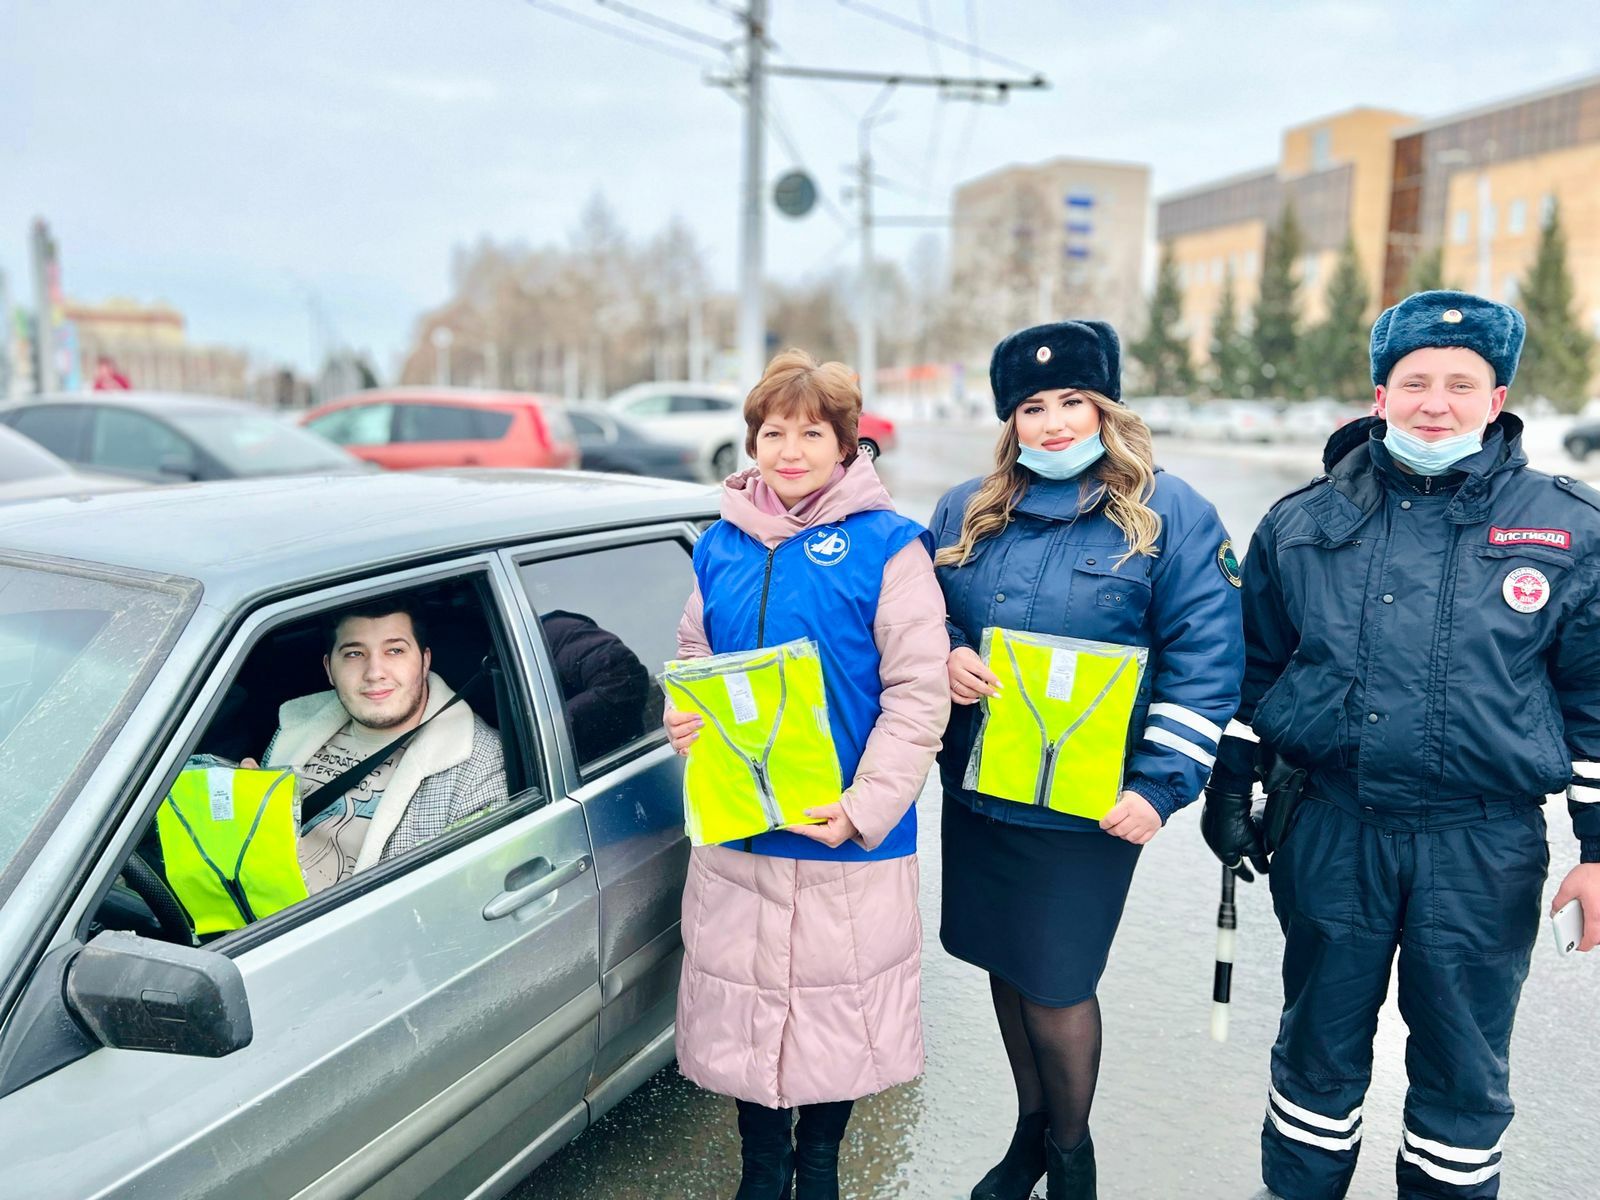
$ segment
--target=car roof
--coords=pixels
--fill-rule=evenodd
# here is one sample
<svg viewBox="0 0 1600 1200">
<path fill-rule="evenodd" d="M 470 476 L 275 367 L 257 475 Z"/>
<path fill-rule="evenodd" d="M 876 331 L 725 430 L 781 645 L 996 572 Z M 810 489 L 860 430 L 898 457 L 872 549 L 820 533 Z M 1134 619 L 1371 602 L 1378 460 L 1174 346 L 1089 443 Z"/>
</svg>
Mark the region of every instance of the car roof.
<svg viewBox="0 0 1600 1200">
<path fill-rule="evenodd" d="M 423 385 L 409 385 L 392 387 L 368 389 L 338 397 L 319 408 L 330 408 L 382 400 L 468 406 L 549 405 L 562 403 L 558 398 L 538 393 L 485 389 L 434 387 Z"/>
<path fill-rule="evenodd" d="M 653 479 L 555 471 L 461 470 L 264 478 L 172 486 L 82 498 L 26 502 L 0 508 L 0 548 L 194 578 L 205 585 L 208 603 L 230 609 L 246 599 L 300 583 L 348 576 L 478 548 L 518 544 L 555 534 L 715 516 L 717 489 Z"/>
<path fill-rule="evenodd" d="M 274 410 L 250 402 L 204 395 L 147 391 L 103 391 L 99 392 L 46 394 L 0 406 L 0 411 L 14 411 L 44 404 L 75 405 L 98 405 L 129 408 L 159 413 L 227 411 L 271 415 Z"/>
<path fill-rule="evenodd" d="M 742 399 L 744 394 L 735 385 L 706 382 L 677 381 L 645 381 L 624 388 L 610 395 L 606 403 L 639 395 L 665 393 L 705 395 L 729 399 Z"/>
</svg>

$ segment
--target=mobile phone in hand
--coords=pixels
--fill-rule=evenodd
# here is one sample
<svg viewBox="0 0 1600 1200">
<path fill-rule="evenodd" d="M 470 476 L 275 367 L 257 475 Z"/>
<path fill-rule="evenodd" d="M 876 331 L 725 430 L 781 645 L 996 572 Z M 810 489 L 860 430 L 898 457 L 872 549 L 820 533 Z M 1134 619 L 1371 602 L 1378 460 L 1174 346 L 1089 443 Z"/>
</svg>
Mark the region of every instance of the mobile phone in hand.
<svg viewBox="0 0 1600 1200">
<path fill-rule="evenodd" d="M 1583 911 L 1579 900 L 1572 899 L 1551 917 L 1551 926 L 1557 945 L 1558 953 L 1564 957 L 1574 954 L 1583 937 L 1584 925 Z"/>
</svg>

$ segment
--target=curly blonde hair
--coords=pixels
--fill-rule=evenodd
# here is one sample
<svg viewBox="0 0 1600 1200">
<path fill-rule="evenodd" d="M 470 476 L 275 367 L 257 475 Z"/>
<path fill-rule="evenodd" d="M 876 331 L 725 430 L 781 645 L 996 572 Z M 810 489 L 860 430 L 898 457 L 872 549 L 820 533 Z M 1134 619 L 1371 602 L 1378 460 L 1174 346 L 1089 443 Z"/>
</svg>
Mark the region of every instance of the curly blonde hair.
<svg viewBox="0 0 1600 1200">
<path fill-rule="evenodd" d="M 1108 517 L 1125 536 L 1129 549 L 1115 560 L 1118 568 L 1134 555 L 1155 556 L 1162 520 L 1148 505 L 1155 483 L 1151 435 L 1143 419 L 1124 406 L 1090 389 L 1071 393 L 1094 404 L 1101 417 L 1100 436 L 1106 452 L 1084 477 L 1095 485 L 1080 489 L 1080 513 L 1090 511 L 1104 500 Z M 1006 422 L 996 449 L 995 466 L 965 506 L 959 540 L 937 552 L 935 566 L 963 566 L 969 561 L 978 542 L 1001 532 L 1011 522 L 1013 512 L 1025 494 L 1034 476 L 1019 463 L 1019 443 L 1014 413 Z"/>
</svg>

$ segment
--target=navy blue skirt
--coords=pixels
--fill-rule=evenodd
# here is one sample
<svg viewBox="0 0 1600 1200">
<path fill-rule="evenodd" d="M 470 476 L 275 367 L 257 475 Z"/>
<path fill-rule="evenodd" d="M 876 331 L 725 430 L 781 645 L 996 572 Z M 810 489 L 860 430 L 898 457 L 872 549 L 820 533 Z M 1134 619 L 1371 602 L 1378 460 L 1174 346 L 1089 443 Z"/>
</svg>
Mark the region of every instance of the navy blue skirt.
<svg viewBox="0 0 1600 1200">
<path fill-rule="evenodd" d="M 1100 831 L 1036 828 L 1004 823 L 980 815 L 947 794 L 943 799 L 941 941 L 947 952 L 1004 980 L 1030 1001 L 1047 1007 L 1067 1007 L 1095 995 L 1120 919 L 1141 847 Z"/>
</svg>

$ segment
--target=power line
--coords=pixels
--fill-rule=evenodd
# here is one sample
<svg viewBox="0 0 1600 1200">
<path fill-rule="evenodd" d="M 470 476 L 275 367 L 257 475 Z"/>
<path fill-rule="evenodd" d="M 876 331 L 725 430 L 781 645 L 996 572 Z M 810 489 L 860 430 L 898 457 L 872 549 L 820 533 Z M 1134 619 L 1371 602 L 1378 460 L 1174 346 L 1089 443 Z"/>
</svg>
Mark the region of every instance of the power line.
<svg viewBox="0 0 1600 1200">
<path fill-rule="evenodd" d="M 662 17 L 619 0 L 595 0 L 600 6 L 614 11 L 620 15 L 687 40 L 723 51 L 728 48 L 729 43 L 710 34 Z"/>
<path fill-rule="evenodd" d="M 550 0 L 522 0 L 525 4 L 537 10 L 561 17 L 569 21 L 651 49 L 707 70 L 714 68 L 716 64 L 682 50 L 676 46 L 658 39 L 640 35 L 613 23 L 594 19 L 554 3 Z"/>
<path fill-rule="evenodd" d="M 862 0 L 837 0 L 841 6 L 904 31 L 921 34 L 931 42 L 936 42 L 950 48 L 965 51 L 973 58 L 981 58 L 989 62 L 1031 75 L 1040 74 L 1034 68 L 986 50 L 972 43 L 952 37 L 939 31 L 928 24 L 910 20 Z"/>
<path fill-rule="evenodd" d="M 924 38 L 926 44 L 931 68 L 935 74 L 944 74 L 938 51 L 938 44 L 932 35 L 934 31 L 930 0 L 920 0 Z"/>
</svg>

